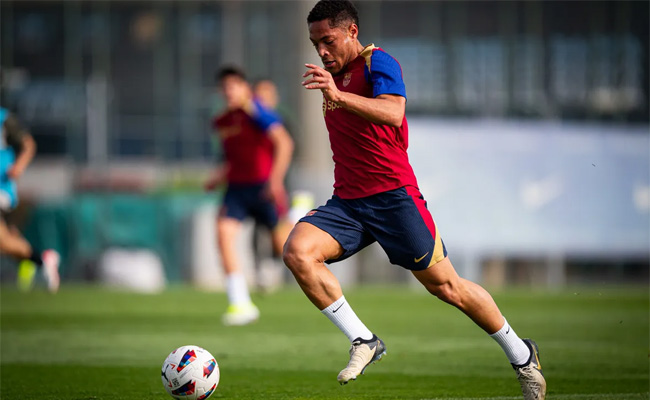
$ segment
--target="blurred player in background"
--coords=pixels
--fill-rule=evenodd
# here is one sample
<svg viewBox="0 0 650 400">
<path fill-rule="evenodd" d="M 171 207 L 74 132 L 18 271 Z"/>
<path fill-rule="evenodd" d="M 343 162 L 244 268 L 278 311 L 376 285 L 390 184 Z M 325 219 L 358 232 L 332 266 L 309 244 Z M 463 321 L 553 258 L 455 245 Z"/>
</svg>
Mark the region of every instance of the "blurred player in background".
<svg viewBox="0 0 650 400">
<path fill-rule="evenodd" d="M 370 364 L 380 359 L 387 352 L 384 342 L 365 326 L 346 301 L 338 281 L 324 264 L 348 258 L 376 240 L 389 256 L 390 261 L 411 271 L 430 293 L 461 310 L 500 344 L 516 372 L 526 400 L 539 400 L 545 397 L 546 383 L 542 373 L 536 344 L 530 339 L 520 339 L 502 315 L 489 293 L 480 286 L 458 276 L 447 255 L 447 251 L 421 193 L 407 155 L 408 127 L 405 116 L 406 92 L 400 65 L 395 59 L 374 45 L 362 46 L 358 39 L 359 30 L 357 9 L 347 0 L 321 0 L 313 8 L 307 18 L 310 38 L 325 68 L 308 63 L 303 84 L 307 90 L 320 90 L 323 95 L 323 109 L 335 163 L 334 195 L 326 204 L 309 213 L 294 228 L 285 246 L 284 260 L 308 298 L 346 335 L 352 344 L 349 363 L 337 376 L 341 385 L 355 379 Z"/>
<path fill-rule="evenodd" d="M 281 285 L 285 269 L 280 259 L 280 254 L 273 247 L 272 242 L 266 227 L 262 224 L 256 221 L 254 226 L 253 239 L 253 245 L 256 273 L 256 282 L 258 290 L 263 293 L 270 293 L 274 291 Z M 272 111 L 280 118 L 288 133 L 291 134 L 286 122 L 287 118 L 279 109 L 280 98 L 276 84 L 271 80 L 267 78 L 263 78 L 255 81 L 253 85 L 253 93 L 255 100 L 267 109 Z M 290 222 L 287 218 L 288 214 L 281 215 L 276 229 L 285 231 L 281 234 L 286 238 L 296 221 Z"/>
<path fill-rule="evenodd" d="M 7 224 L 6 215 L 17 206 L 18 200 L 16 183 L 32 160 L 36 152 L 36 145 L 31 135 L 21 126 L 16 117 L 6 109 L 0 107 L 0 125 L 2 129 L 0 140 L 0 253 L 6 254 L 20 261 L 32 261 L 31 268 L 29 263 L 21 263 L 19 274 L 19 281 L 23 289 L 30 286 L 34 276 L 33 264 L 42 271 L 50 291 L 54 293 L 58 291 L 60 281 L 59 276 L 59 254 L 54 250 L 49 249 L 42 252 L 34 248 L 20 233 L 16 228 Z"/>
<path fill-rule="evenodd" d="M 280 254 L 273 250 L 267 240 L 268 236 L 265 231 L 266 229 L 256 222 L 254 236 L 254 248 L 256 257 L 257 279 L 258 289 L 264 293 L 269 293 L 277 289 L 282 282 L 286 268 L 279 258 Z M 291 130 L 293 117 L 289 109 L 282 105 L 276 83 L 267 78 L 263 78 L 255 81 L 253 89 L 255 99 L 268 109 L 274 111 L 281 119 L 284 126 L 295 141 L 296 139 Z M 302 189 L 291 191 L 289 212 L 280 219 L 278 229 L 284 230 L 283 234 L 286 238 L 299 219 L 314 207 L 313 193 Z"/>
<path fill-rule="evenodd" d="M 241 230 L 243 220 L 250 216 L 270 230 L 274 249 L 279 255 L 286 239 L 287 231 L 279 228 L 279 219 L 288 211 L 288 200 L 284 182 L 293 152 L 293 142 L 278 116 L 256 100 L 243 72 L 237 68 L 227 66 L 216 74 L 226 105 L 225 112 L 213 120 L 213 127 L 220 140 L 222 152 L 219 164 L 205 185 L 209 191 L 224 183 L 227 187 L 217 221 L 217 243 L 225 273 L 229 306 L 222 319 L 225 325 L 243 325 L 255 321 L 259 316 L 259 311 L 250 298 L 248 287 L 237 256 L 235 245 Z"/>
</svg>

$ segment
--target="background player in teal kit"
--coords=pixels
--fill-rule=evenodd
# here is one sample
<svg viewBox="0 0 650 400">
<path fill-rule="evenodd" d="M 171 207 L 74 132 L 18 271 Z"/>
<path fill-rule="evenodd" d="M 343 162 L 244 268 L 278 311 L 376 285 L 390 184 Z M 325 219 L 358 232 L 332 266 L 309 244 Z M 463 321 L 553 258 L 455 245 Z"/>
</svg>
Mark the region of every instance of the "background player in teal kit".
<svg viewBox="0 0 650 400">
<path fill-rule="evenodd" d="M 41 269 L 46 279 L 50 292 L 56 292 L 59 287 L 59 256 L 57 252 L 50 249 L 42 252 L 36 249 L 13 227 L 8 226 L 5 216 L 18 205 L 18 198 L 16 182 L 30 163 L 36 152 L 36 146 L 32 137 L 26 130 L 22 128 L 15 116 L 6 109 L 0 107 L 0 125 L 2 129 L 0 137 L 0 253 L 9 255 L 18 260 L 32 260 L 37 268 Z"/>
<path fill-rule="evenodd" d="M 217 243 L 226 276 L 226 287 L 230 304 L 222 319 L 225 325 L 243 325 L 255 321 L 259 315 L 259 310 L 251 301 L 246 281 L 237 256 L 235 246 L 244 219 L 251 217 L 270 230 L 274 247 L 279 254 L 289 232 L 281 227 L 280 217 L 288 211 L 288 201 L 284 181 L 292 156 L 293 142 L 278 116 L 253 98 L 252 90 L 242 71 L 231 66 L 218 72 L 217 78 L 226 103 L 226 111 L 213 120 L 213 127 L 221 143 L 222 155 L 218 166 L 206 185 L 207 190 L 225 182 L 227 188 L 217 220 Z"/>
<path fill-rule="evenodd" d="M 311 212 L 295 226 L 285 246 L 284 260 L 307 296 L 351 341 L 350 362 L 336 377 L 341 384 L 355 379 L 370 364 L 385 355 L 386 346 L 357 316 L 344 297 L 339 282 L 324 264 L 345 259 L 375 241 L 381 245 L 392 263 L 409 269 L 431 294 L 461 310 L 499 343 L 516 371 L 526 400 L 545 398 L 546 383 L 541 372 L 536 344 L 530 339 L 520 339 L 504 318 L 489 293 L 478 285 L 459 277 L 447 256 L 447 252 L 418 185 L 408 159 L 408 126 L 405 116 L 406 92 L 399 63 L 380 48 L 373 45 L 362 46 L 358 39 L 359 25 L 357 11 L 349 1 L 321 0 L 312 9 L 307 19 L 310 38 L 325 68 L 308 63 L 303 84 L 307 90 L 320 90 L 323 95 L 323 112 L 329 133 L 335 167 L 334 195 L 326 204 Z"/>
</svg>

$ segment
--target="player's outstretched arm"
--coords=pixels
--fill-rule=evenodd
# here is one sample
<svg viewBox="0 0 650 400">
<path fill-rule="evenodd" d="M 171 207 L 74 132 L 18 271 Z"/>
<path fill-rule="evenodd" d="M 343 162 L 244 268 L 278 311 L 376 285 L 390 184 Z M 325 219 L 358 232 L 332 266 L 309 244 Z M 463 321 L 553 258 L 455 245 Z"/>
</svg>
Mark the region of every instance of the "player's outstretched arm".
<svg viewBox="0 0 650 400">
<path fill-rule="evenodd" d="M 400 127 L 403 122 L 405 111 L 406 99 L 402 96 L 386 94 L 380 95 L 374 98 L 368 98 L 351 93 L 338 90 L 332 76 L 329 72 L 322 68 L 313 64 L 304 64 L 308 69 L 302 77 L 312 77 L 301 83 L 307 90 L 319 89 L 322 91 L 326 99 L 334 102 L 346 109 L 359 115 L 373 123 L 387 125 L 394 127 Z"/>
</svg>

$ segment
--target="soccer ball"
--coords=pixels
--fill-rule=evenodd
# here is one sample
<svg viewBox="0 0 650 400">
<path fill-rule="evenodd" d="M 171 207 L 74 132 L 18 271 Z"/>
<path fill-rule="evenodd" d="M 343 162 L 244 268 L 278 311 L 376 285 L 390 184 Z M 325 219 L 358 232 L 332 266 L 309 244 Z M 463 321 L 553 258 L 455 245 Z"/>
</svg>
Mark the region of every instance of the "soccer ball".
<svg viewBox="0 0 650 400">
<path fill-rule="evenodd" d="M 162 366 L 162 382 L 166 390 L 173 398 L 181 400 L 204 400 L 211 396 L 214 392 L 219 382 L 220 376 L 219 368 L 215 358 L 206 350 L 200 347 L 191 345 L 187 345 L 178 348 L 169 354 Z"/>
</svg>

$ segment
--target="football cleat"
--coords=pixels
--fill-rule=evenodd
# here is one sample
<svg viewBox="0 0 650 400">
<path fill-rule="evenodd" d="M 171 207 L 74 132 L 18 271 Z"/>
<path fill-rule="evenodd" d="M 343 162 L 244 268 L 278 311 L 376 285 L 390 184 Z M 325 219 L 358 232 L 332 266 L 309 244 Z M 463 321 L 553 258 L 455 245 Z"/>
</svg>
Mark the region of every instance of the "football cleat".
<svg viewBox="0 0 650 400">
<path fill-rule="evenodd" d="M 543 374 L 539 357 L 539 352 L 538 347 L 534 341 L 530 339 L 523 339 L 524 342 L 530 350 L 531 354 L 529 359 L 524 365 L 512 365 L 516 372 L 523 394 L 525 400 L 544 400 L 546 392 L 546 382 Z"/>
<path fill-rule="evenodd" d="M 222 321 L 224 325 L 229 326 L 237 326 L 246 325 L 256 321 L 259 317 L 259 311 L 257 307 L 251 302 L 250 303 L 239 305 L 241 304 L 233 304 L 229 306 L 226 312 L 222 317 Z"/>
<path fill-rule="evenodd" d="M 55 293 L 59 290 L 60 281 L 59 270 L 60 256 L 58 252 L 49 248 L 48 250 L 43 251 L 41 257 L 43 264 L 43 274 L 45 278 L 47 285 L 48 289 L 51 293 Z"/>
<path fill-rule="evenodd" d="M 346 384 L 351 380 L 356 380 L 357 376 L 364 373 L 365 370 L 369 365 L 378 361 L 386 354 L 386 347 L 383 341 L 375 335 L 370 340 L 365 340 L 358 338 L 353 341 L 349 352 L 350 354 L 350 360 L 346 367 L 338 374 L 337 379 L 340 384 Z"/>
<path fill-rule="evenodd" d="M 32 289 L 33 284 L 36 273 L 37 268 L 34 262 L 30 260 L 22 260 L 18 266 L 17 279 L 18 289 L 21 291 L 26 292 Z"/>
</svg>

